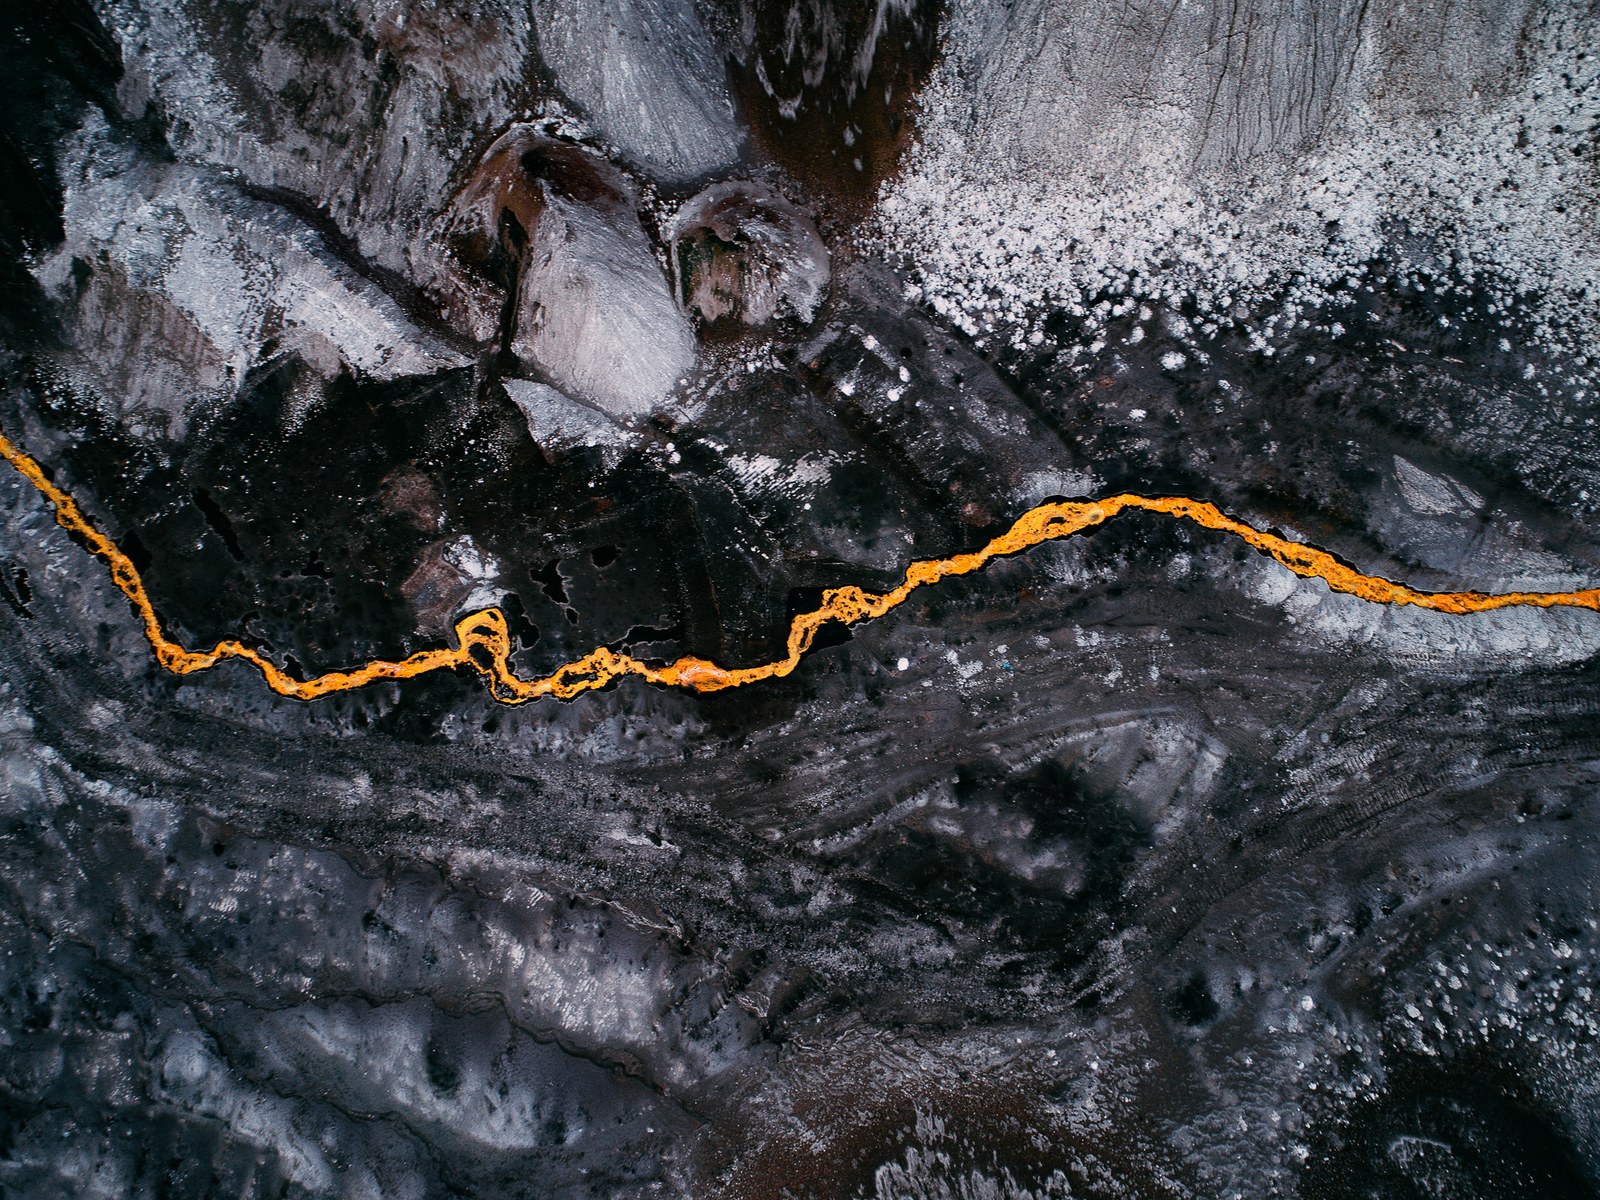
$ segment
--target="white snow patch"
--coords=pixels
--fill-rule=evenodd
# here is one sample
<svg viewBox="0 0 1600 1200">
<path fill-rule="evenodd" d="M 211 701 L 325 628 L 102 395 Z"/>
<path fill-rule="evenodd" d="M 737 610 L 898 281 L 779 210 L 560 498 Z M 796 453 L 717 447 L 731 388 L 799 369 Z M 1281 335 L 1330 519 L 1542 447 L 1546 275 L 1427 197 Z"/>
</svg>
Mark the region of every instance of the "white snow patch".
<svg viewBox="0 0 1600 1200">
<path fill-rule="evenodd" d="M 745 454 L 734 452 L 725 455 L 724 461 L 746 490 L 756 494 L 772 492 L 794 496 L 812 495 L 831 478 L 831 467 L 835 461 L 834 456 L 824 453 L 812 453 L 790 463 L 764 454 Z"/>
<path fill-rule="evenodd" d="M 60 169 L 65 187 L 63 215 L 66 236 L 60 249 L 33 267 L 41 286 L 69 303 L 74 291 L 73 260 L 108 263 L 119 273 L 129 296 L 151 295 L 181 314 L 235 380 L 242 380 L 270 336 L 282 347 L 300 349 L 313 364 L 327 358 L 327 348 L 360 374 L 382 380 L 464 366 L 468 360 L 413 323 L 391 298 L 337 260 L 314 230 L 283 210 L 255 202 L 183 164 L 150 164 L 129 158 L 116 142 L 103 118 L 95 115 L 63 152 Z"/>
<path fill-rule="evenodd" d="M 1416 512 L 1429 515 L 1438 515 L 1460 513 L 1465 508 L 1475 509 L 1483 507 L 1483 498 L 1465 486 L 1423 471 L 1397 454 L 1393 458 L 1397 484 L 1406 503 Z"/>
<path fill-rule="evenodd" d="M 545 384 L 523 379 L 507 379 L 502 382 L 506 393 L 524 415 L 531 435 L 536 443 L 546 450 L 566 450 L 581 446 L 600 448 L 608 465 L 614 464 L 624 450 L 635 442 L 637 435 L 610 415 L 593 406 L 572 398 L 555 388 Z"/>
<path fill-rule="evenodd" d="M 540 55 L 559 78 L 563 91 L 590 116 L 605 137 L 629 159 L 664 179 L 683 180 L 723 169 L 737 158 L 744 138 L 727 93 L 723 61 L 700 22 L 693 0 L 532 0 L 531 11 L 537 30 Z"/>
<path fill-rule="evenodd" d="M 497 560 L 480 549 L 470 536 L 463 535 L 448 545 L 443 554 L 445 561 L 457 572 L 463 583 L 472 589 L 461 603 L 459 611 L 466 612 L 476 611 L 498 604 L 503 590 L 498 585 L 501 567 Z"/>
<path fill-rule="evenodd" d="M 1590 156 L 1577 150 L 1600 116 L 1600 19 L 1573 6 L 1524 10 L 1401 8 L 1381 22 L 1358 22 L 1355 6 L 1188 3 L 1144 24 L 1089 0 L 1020 0 L 1015 6 L 953 0 L 945 54 L 922 98 L 917 150 L 880 196 L 875 244 L 905 263 L 924 302 L 959 326 L 984 332 L 1033 328 L 1051 308 L 1083 314 L 1088 343 L 1111 316 L 1104 295 L 1166 311 L 1191 304 L 1205 326 L 1247 323 L 1258 306 L 1277 305 L 1290 326 L 1306 305 L 1338 301 L 1368 283 L 1368 263 L 1383 251 L 1401 283 L 1413 275 L 1471 281 L 1502 307 L 1517 301 L 1533 313 L 1526 338 L 1547 348 L 1584 353 L 1600 328 L 1591 293 L 1600 271 L 1600 224 Z M 1254 31 L 1246 46 L 1217 30 L 1242 25 Z M 1390 235 L 1398 222 L 1418 236 L 1399 246 Z M 1257 350 L 1269 354 L 1274 331 L 1260 326 Z"/>
</svg>

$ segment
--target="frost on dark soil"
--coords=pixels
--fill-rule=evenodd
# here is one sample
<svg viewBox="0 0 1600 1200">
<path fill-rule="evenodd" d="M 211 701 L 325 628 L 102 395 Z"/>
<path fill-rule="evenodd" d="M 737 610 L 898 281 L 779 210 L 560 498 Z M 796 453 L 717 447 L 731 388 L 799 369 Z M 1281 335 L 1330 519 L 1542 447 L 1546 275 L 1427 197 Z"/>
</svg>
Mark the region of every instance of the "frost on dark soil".
<svg viewBox="0 0 1600 1200">
<path fill-rule="evenodd" d="M 0 422 L 134 559 L 170 632 L 191 646 L 234 636 L 303 674 L 438 646 L 464 611 L 500 606 L 521 674 L 545 673 L 601 644 L 646 658 L 765 663 L 828 586 L 892 587 L 909 561 L 973 548 L 1042 500 L 1125 491 L 1196 496 L 1379 574 L 1433 589 L 1567 589 L 1600 584 L 1600 449 L 1594 352 L 1596 24 L 1573 6 L 1484 2 L 1451 11 L 1358 4 L 1187 5 L 1169 17 L 1051 2 L 349 4 L 65 0 L 0 17 Z M 465 672 L 292 703 L 238 663 L 184 679 L 162 673 L 104 568 L 58 530 L 32 487 L 0 470 L 0 1192 L 21 1197 L 1442 1197 L 1600 1194 L 1600 623 L 1591 612 L 1514 609 L 1461 619 L 1371 605 L 1296 578 L 1236 542 L 1144 514 L 923 591 L 883 622 L 827 631 L 792 677 L 703 698 L 627 682 L 569 704 L 498 707 Z"/>
</svg>

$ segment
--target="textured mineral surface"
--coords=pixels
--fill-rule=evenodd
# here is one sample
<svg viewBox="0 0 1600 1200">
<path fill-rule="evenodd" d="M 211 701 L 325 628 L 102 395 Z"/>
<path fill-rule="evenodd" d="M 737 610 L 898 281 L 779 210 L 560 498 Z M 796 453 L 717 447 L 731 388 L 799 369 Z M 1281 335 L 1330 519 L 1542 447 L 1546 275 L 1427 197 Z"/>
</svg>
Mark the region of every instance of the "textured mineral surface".
<svg viewBox="0 0 1600 1200">
<path fill-rule="evenodd" d="M 1145 6 L 1050 0 L 49 0 L 0 11 L 0 627 L 0 1193 L 3 1197 L 989 1199 L 1600 1197 L 1600 287 L 1600 15 L 1565 0 L 1197 0 Z M 919 562 L 959 562 L 1033 511 L 1126 494 L 1203 500 L 1238 529 L 1146 505 L 874 606 Z M 1385 579 L 1425 593 L 1530 594 L 1534 603 L 1408 603 Z M 281 696 L 256 662 L 326 694 Z M 507 681 L 557 681 L 530 699 Z"/>
</svg>

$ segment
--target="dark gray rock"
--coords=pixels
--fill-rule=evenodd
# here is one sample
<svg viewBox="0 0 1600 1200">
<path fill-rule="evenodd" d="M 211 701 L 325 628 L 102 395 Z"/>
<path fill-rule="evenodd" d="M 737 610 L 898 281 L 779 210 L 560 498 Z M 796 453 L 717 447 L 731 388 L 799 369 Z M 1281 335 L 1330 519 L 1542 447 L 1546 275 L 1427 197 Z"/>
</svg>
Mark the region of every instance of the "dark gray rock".
<svg viewBox="0 0 1600 1200">
<path fill-rule="evenodd" d="M 137 563 L 165 629 L 195 647 L 233 636 L 306 675 L 447 644 L 463 611 L 499 606 L 519 673 L 544 674 L 601 645 L 649 659 L 765 663 L 826 587 L 891 588 L 911 559 L 970 551 L 1047 497 L 1185 493 L 1421 588 L 1567 588 L 1600 583 L 1595 360 L 1582 331 L 1596 99 L 1590 17 L 1545 7 L 1102 10 L 1067 4 L 350 5 L 121 2 L 35 6 L 0 25 L 0 423 Z M 1597 1194 L 1600 622 L 1588 611 L 1511 610 L 1465 618 L 1367 605 L 1198 528 L 1139 514 L 923 590 L 882 621 L 824 632 L 793 675 L 706 697 L 626 681 L 573 702 L 503 707 L 464 669 L 300 703 L 274 697 L 243 663 L 181 678 L 159 670 L 124 598 L 15 471 L 0 467 L 0 1192 L 21 1197 L 1131 1197 Z M 1184 208 L 1204 180 L 1254 180 L 1252 210 Z M 1381 197 L 1357 237 L 1318 204 Z"/>
</svg>

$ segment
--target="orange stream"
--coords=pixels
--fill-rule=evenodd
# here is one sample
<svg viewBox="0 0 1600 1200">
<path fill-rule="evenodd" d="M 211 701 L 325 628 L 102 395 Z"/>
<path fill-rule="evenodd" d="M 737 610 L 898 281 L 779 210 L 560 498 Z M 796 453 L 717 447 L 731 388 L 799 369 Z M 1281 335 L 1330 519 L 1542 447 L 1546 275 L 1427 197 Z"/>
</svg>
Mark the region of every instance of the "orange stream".
<svg viewBox="0 0 1600 1200">
<path fill-rule="evenodd" d="M 979 571 L 993 559 L 1093 529 L 1128 509 L 1158 512 L 1241 538 L 1302 577 L 1323 579 L 1330 588 L 1376 603 L 1414 606 L 1448 614 L 1466 614 L 1514 606 L 1600 608 L 1600 589 L 1566 592 L 1425 592 L 1350 569 L 1326 552 L 1264 532 L 1228 516 L 1210 503 L 1179 497 L 1151 497 L 1123 494 L 1092 501 L 1044 503 L 1025 513 L 1009 529 L 978 550 L 943 559 L 912 562 L 900 586 L 879 595 L 850 586 L 825 590 L 821 607 L 792 619 L 785 657 L 756 667 L 729 668 L 692 656 L 659 667 L 601 647 L 541 678 L 523 679 L 514 674 L 509 663 L 511 644 L 505 615 L 495 606 L 465 615 L 455 626 L 457 647 L 425 650 L 399 661 L 372 661 L 350 672 L 334 671 L 304 680 L 294 678 L 259 653 L 230 638 L 205 651 L 190 651 L 165 635 L 137 569 L 115 543 L 97 529 L 67 493 L 54 485 L 37 462 L 0 433 L 0 453 L 54 506 L 58 525 L 84 539 L 90 551 L 109 563 L 113 581 L 133 605 L 160 665 L 177 674 L 197 673 L 232 658 L 252 663 L 275 693 L 304 700 L 361 687 L 375 681 L 410 678 L 434 671 L 470 667 L 485 677 L 496 700 L 515 705 L 549 696 L 567 700 L 631 674 L 656 683 L 706 693 L 788 675 L 795 669 L 822 626 L 831 621 L 848 624 L 880 617 L 905 602 L 916 589 L 948 577 Z"/>
</svg>

